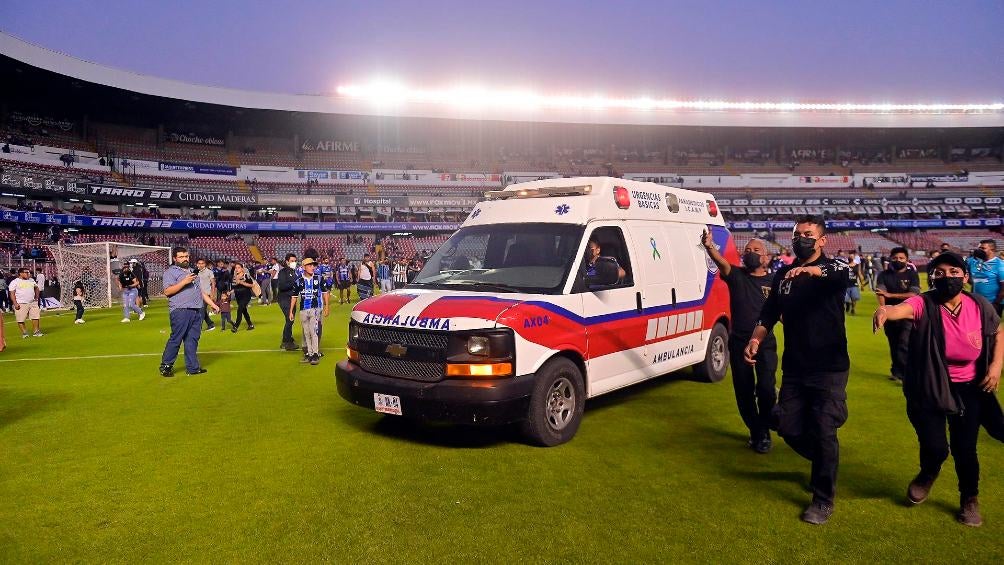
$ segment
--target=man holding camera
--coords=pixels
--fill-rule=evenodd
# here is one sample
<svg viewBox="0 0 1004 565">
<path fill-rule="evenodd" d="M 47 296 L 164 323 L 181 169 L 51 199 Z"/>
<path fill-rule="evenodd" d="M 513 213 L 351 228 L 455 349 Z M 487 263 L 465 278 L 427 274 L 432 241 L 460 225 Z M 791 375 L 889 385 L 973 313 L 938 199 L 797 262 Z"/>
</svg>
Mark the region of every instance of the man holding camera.
<svg viewBox="0 0 1004 565">
<path fill-rule="evenodd" d="M 201 367 L 197 354 L 198 341 L 201 335 L 202 313 L 203 303 L 216 312 L 220 310 L 209 293 L 210 289 L 202 289 L 200 278 L 191 267 L 189 253 L 185 247 L 176 247 L 173 251 L 173 265 L 166 270 L 163 275 L 164 293 L 168 298 L 171 333 L 164 351 L 160 368 L 160 374 L 165 377 L 173 377 L 173 365 L 178 355 L 180 347 L 184 344 L 186 374 L 193 375 L 205 373 L 205 369 Z"/>
</svg>

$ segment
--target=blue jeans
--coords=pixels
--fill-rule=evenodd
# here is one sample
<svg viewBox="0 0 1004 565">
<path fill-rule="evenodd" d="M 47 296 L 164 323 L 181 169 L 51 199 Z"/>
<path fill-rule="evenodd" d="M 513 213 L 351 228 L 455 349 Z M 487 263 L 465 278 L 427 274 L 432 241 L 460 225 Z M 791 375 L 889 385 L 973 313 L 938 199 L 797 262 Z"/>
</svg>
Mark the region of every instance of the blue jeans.
<svg viewBox="0 0 1004 565">
<path fill-rule="evenodd" d="M 130 288 L 128 289 L 124 289 L 122 293 L 122 298 L 123 318 L 129 318 L 131 312 L 135 312 L 139 315 L 143 314 L 143 310 L 137 305 L 137 299 L 140 291 L 136 288 Z"/>
<path fill-rule="evenodd" d="M 171 333 L 164 351 L 161 364 L 170 366 L 174 364 L 179 352 L 180 347 L 184 342 L 184 351 L 186 371 L 192 373 L 201 368 L 197 355 L 198 342 L 201 335 L 202 314 L 201 309 L 175 309 L 170 312 Z"/>
</svg>

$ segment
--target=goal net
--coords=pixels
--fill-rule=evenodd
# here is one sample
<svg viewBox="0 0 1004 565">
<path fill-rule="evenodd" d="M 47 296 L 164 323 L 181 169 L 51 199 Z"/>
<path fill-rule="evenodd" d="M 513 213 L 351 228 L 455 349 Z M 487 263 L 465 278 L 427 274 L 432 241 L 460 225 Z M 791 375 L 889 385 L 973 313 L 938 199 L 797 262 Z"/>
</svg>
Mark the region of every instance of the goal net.
<svg viewBox="0 0 1004 565">
<path fill-rule="evenodd" d="M 122 299 L 117 280 L 121 269 L 135 260 L 133 271 L 140 279 L 142 290 L 151 298 L 163 296 L 163 274 L 170 263 L 171 247 L 137 245 L 111 242 L 53 245 L 52 252 L 56 260 L 57 274 L 61 282 L 60 299 L 63 306 L 72 306 L 73 289 L 79 282 L 85 290 L 84 307 L 110 307 Z"/>
</svg>

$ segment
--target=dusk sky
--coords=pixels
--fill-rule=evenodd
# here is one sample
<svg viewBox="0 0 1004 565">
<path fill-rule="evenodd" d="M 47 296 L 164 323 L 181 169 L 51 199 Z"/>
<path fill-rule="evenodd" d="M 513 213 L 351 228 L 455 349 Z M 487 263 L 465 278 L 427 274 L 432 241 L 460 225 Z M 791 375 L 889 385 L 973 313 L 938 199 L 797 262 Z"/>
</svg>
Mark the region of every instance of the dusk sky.
<svg viewBox="0 0 1004 565">
<path fill-rule="evenodd" d="M 529 87 L 545 93 L 602 93 L 608 95 L 774 100 L 880 102 L 1004 102 L 1004 1 L 886 0 L 829 2 L 671 1 L 570 2 L 465 2 L 453 1 L 281 2 L 253 0 L 206 2 L 35 0 L 27 2 L 0 1 L 0 29 L 34 43 L 87 60 L 135 72 L 202 84 L 287 93 L 330 93 L 339 85 L 364 82 L 376 76 L 401 80 L 412 86 L 441 87 L 463 82 L 495 87 Z"/>
</svg>

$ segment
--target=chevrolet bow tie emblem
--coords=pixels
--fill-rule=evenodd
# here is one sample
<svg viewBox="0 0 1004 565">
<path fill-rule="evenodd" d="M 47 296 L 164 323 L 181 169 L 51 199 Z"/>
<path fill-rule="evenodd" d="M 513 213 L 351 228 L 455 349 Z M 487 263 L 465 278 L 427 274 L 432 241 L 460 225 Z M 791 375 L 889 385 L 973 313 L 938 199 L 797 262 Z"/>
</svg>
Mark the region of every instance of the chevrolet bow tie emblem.
<svg viewBox="0 0 1004 565">
<path fill-rule="evenodd" d="M 398 358 L 402 357 L 407 353 L 408 349 L 404 346 L 400 344 L 394 343 L 388 345 L 385 350 L 386 353 L 394 357 Z"/>
</svg>

